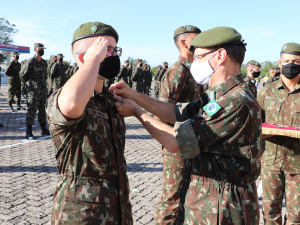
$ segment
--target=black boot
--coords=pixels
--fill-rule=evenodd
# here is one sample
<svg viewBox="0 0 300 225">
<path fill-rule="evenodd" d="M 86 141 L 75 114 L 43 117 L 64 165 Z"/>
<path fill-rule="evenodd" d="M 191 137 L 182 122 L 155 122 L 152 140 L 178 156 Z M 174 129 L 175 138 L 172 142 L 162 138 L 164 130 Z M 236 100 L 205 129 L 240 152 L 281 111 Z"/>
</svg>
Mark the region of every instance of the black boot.
<svg viewBox="0 0 300 225">
<path fill-rule="evenodd" d="M 50 133 L 46 126 L 46 123 L 40 123 L 41 131 L 42 129 L 41 135 L 44 136 L 50 135 Z"/>
<path fill-rule="evenodd" d="M 17 110 L 25 110 L 25 108 L 23 108 L 20 104 L 20 100 L 17 104 Z"/>
<path fill-rule="evenodd" d="M 31 140 L 33 139 L 32 129 L 32 125 L 27 125 L 26 134 L 25 138 Z"/>
<path fill-rule="evenodd" d="M 9 110 L 10 112 L 14 112 L 14 110 L 12 106 L 12 101 L 10 101 L 9 104 Z"/>
</svg>

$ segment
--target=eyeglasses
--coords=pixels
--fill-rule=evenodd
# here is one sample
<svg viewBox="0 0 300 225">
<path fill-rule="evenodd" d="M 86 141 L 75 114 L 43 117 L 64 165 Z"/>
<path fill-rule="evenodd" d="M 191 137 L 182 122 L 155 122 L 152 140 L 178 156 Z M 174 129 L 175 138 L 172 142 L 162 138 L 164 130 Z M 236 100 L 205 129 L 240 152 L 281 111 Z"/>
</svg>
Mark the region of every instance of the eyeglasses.
<svg viewBox="0 0 300 225">
<path fill-rule="evenodd" d="M 216 50 L 212 50 L 208 52 L 201 54 L 192 56 L 194 57 L 194 60 L 199 57 L 203 56 L 210 53 L 214 52 Z"/>
<path fill-rule="evenodd" d="M 121 57 L 122 53 L 122 49 L 121 47 L 117 47 L 115 48 L 111 46 L 108 46 L 107 48 L 107 52 L 106 56 L 112 56 L 116 55 L 120 57 Z M 81 53 L 86 53 L 86 51 L 82 51 L 74 53 L 77 55 Z"/>
</svg>

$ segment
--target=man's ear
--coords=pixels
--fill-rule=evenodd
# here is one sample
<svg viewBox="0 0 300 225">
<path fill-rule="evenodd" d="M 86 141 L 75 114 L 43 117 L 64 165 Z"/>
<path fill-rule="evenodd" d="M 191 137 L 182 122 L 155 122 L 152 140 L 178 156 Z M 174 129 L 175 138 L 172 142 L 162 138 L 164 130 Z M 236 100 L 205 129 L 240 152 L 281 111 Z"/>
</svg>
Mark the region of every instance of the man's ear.
<svg viewBox="0 0 300 225">
<path fill-rule="evenodd" d="M 83 63 L 84 63 L 84 57 L 85 53 L 83 52 L 81 52 L 78 56 L 80 62 Z"/>
</svg>

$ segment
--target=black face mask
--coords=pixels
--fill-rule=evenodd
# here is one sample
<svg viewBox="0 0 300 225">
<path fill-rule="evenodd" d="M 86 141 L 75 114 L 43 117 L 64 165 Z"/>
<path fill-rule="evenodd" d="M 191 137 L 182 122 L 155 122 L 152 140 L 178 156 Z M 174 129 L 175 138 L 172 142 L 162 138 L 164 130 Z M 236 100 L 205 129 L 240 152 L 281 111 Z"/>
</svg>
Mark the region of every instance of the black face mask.
<svg viewBox="0 0 300 225">
<path fill-rule="evenodd" d="M 57 59 L 53 61 L 56 63 L 57 61 Z"/>
<path fill-rule="evenodd" d="M 62 57 L 60 60 L 59 58 L 59 62 L 62 63 L 63 61 Z"/>
<path fill-rule="evenodd" d="M 278 72 L 273 75 L 276 77 L 280 76 L 280 72 Z"/>
<path fill-rule="evenodd" d="M 37 51 L 38 55 L 43 56 L 44 54 L 44 50 L 39 50 Z"/>
<path fill-rule="evenodd" d="M 109 79 L 113 78 L 117 76 L 120 70 L 120 65 L 121 65 L 119 56 L 109 56 L 111 57 L 107 57 L 100 63 L 99 74 L 100 75 L 108 79 Z"/>
<path fill-rule="evenodd" d="M 165 66 L 165 69 L 169 68 L 167 67 L 169 66 Z"/>
<path fill-rule="evenodd" d="M 253 70 L 252 75 L 254 78 L 258 78 L 260 75 L 260 71 L 258 72 L 254 72 Z"/>
<path fill-rule="evenodd" d="M 16 57 L 17 61 L 19 58 L 18 54 Z"/>
<path fill-rule="evenodd" d="M 293 79 L 299 75 L 300 73 L 300 65 L 299 65 L 292 63 L 288 63 L 290 64 L 282 65 L 282 74 L 288 79 Z"/>
</svg>

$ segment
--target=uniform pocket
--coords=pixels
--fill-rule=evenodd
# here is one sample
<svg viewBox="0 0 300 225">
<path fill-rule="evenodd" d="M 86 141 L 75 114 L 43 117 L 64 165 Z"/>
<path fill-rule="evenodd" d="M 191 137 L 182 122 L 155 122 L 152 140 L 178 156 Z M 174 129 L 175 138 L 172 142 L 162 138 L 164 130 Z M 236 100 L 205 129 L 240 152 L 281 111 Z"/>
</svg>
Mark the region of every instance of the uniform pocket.
<svg viewBox="0 0 300 225">
<path fill-rule="evenodd" d="M 279 117 L 282 104 L 282 102 L 273 99 L 269 99 L 265 101 L 265 119 L 266 123 L 271 124 L 276 124 L 278 123 L 278 119 Z"/>
<path fill-rule="evenodd" d="M 76 185 L 75 188 L 74 196 L 76 201 L 86 202 L 93 203 L 101 204 L 106 203 L 106 204 L 111 202 L 111 199 L 108 188 L 101 186 L 80 185 Z"/>
</svg>

